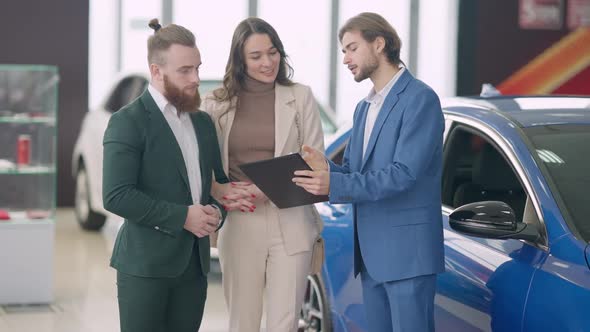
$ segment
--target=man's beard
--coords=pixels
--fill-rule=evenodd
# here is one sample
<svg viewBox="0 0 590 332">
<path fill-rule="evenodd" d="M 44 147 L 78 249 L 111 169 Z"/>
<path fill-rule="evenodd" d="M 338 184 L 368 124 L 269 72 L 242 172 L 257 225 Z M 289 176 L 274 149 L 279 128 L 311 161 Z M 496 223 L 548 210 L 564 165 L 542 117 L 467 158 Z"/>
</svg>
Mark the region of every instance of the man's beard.
<svg viewBox="0 0 590 332">
<path fill-rule="evenodd" d="M 376 70 L 379 66 L 379 63 L 377 58 L 374 54 L 364 65 L 359 67 L 359 71 L 357 75 L 353 76 L 356 82 L 360 82 L 370 77 Z"/>
<path fill-rule="evenodd" d="M 185 93 L 184 89 L 181 89 L 175 85 L 170 81 L 166 75 L 164 75 L 164 95 L 167 100 L 171 104 L 176 108 L 178 112 L 194 112 L 198 111 L 201 101 L 200 95 L 198 90 L 198 86 L 195 87 L 195 92 L 194 96 L 190 96 Z"/>
</svg>

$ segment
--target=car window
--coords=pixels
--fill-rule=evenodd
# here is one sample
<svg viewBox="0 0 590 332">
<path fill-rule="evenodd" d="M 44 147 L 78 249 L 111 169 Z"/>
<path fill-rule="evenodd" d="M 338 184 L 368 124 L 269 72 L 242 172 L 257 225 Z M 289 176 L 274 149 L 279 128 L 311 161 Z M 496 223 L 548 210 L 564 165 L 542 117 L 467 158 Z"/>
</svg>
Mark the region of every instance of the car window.
<svg viewBox="0 0 590 332">
<path fill-rule="evenodd" d="M 518 221 L 522 221 L 527 200 L 527 196 L 515 172 L 499 150 L 492 144 L 490 139 L 471 130 L 461 127 L 457 127 L 450 132 L 444 154 L 443 189 L 442 196 L 444 205 L 456 208 L 469 203 L 484 201 L 502 201 L 509 205 L 514 211 Z"/>
<path fill-rule="evenodd" d="M 589 171 L 590 157 L 590 125 L 584 124 L 561 124 L 559 125 L 540 125 L 522 129 L 532 142 L 533 154 L 537 155 L 540 161 L 544 165 L 541 169 L 549 183 L 550 188 L 560 207 L 571 229 L 585 241 L 590 241 L 590 206 L 586 189 L 590 186 L 590 175 Z"/>
<path fill-rule="evenodd" d="M 120 81 L 111 94 L 108 99 L 105 105 L 105 109 L 112 113 L 116 112 L 124 106 L 128 104 L 137 97 L 144 91 L 147 86 L 147 80 L 134 76 L 131 77 L 127 77 Z"/>
</svg>

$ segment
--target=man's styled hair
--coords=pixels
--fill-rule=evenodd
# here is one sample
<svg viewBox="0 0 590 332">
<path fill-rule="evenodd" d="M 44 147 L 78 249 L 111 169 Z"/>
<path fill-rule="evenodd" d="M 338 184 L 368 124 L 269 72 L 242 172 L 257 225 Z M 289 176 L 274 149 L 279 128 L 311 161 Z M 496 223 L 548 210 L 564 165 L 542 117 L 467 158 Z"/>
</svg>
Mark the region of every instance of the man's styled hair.
<svg viewBox="0 0 590 332">
<path fill-rule="evenodd" d="M 276 81 L 278 84 L 290 86 L 294 83 L 290 80 L 293 74 L 293 69 L 288 62 L 283 44 L 276 31 L 270 24 L 260 18 L 250 17 L 239 23 L 234 32 L 231 44 L 229 57 L 227 63 L 222 87 L 214 91 L 214 97 L 219 101 L 227 101 L 238 95 L 244 84 L 246 77 L 246 62 L 244 52 L 244 46 L 247 39 L 254 34 L 264 34 L 268 35 L 273 45 L 280 54 L 280 59 Z"/>
<path fill-rule="evenodd" d="M 154 18 L 149 22 L 148 26 L 154 30 L 154 34 L 148 38 L 148 64 L 154 63 L 160 65 L 164 65 L 166 60 L 162 53 L 170 48 L 173 44 L 177 44 L 189 47 L 196 47 L 195 37 L 192 32 L 185 28 L 176 24 L 172 24 L 162 27 L 159 23 L 158 19 Z"/>
<path fill-rule="evenodd" d="M 360 32 L 364 40 L 371 43 L 378 37 L 384 38 L 385 42 L 384 51 L 390 63 L 396 65 L 404 62 L 400 60 L 401 41 L 396 31 L 383 17 L 378 14 L 369 12 L 364 12 L 347 20 L 345 24 L 339 29 L 339 41 L 342 42 L 343 35 L 347 32 L 356 31 Z"/>
</svg>

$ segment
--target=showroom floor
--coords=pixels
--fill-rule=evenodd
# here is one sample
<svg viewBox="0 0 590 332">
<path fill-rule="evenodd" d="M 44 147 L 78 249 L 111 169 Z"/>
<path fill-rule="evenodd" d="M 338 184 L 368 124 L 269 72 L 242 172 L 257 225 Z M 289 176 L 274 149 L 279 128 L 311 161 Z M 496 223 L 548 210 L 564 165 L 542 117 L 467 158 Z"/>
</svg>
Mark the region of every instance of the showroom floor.
<svg viewBox="0 0 590 332">
<path fill-rule="evenodd" d="M 60 209 L 57 213 L 54 264 L 54 290 L 55 300 L 51 305 L 23 306 L 0 306 L 0 332 L 90 332 L 119 331 L 116 295 L 115 272 L 108 264 L 113 241 L 116 230 L 115 222 L 110 221 L 102 231 L 95 233 L 83 231 L 77 226 L 72 209 Z M 227 332 L 227 312 L 225 307 L 218 264 L 213 261 L 212 268 L 214 272 L 209 274 L 209 286 L 204 318 L 200 332 Z"/>
</svg>

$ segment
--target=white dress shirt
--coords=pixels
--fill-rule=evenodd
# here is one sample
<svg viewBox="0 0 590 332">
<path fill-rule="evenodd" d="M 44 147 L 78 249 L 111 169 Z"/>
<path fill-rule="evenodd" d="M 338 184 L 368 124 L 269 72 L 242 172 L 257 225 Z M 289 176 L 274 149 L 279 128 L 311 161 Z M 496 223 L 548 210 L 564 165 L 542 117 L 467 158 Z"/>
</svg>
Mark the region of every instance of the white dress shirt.
<svg viewBox="0 0 590 332">
<path fill-rule="evenodd" d="M 147 89 L 163 114 L 169 126 L 172 131 L 181 150 L 187 172 L 193 204 L 200 204 L 202 187 L 201 178 L 201 173 L 199 161 L 199 149 L 196 134 L 190 116 L 185 112 L 178 114 L 177 109 L 154 87 L 150 84 Z"/>
<path fill-rule="evenodd" d="M 365 99 L 370 105 L 368 111 L 366 119 L 364 135 L 363 150 L 363 159 L 365 154 L 372 131 L 377 117 L 383 105 L 385 99 L 394 85 L 398 80 L 401 75 L 406 68 L 402 67 L 400 69 L 388 83 L 378 92 L 376 92 L 374 86 L 371 90 L 368 95 Z"/>
</svg>

